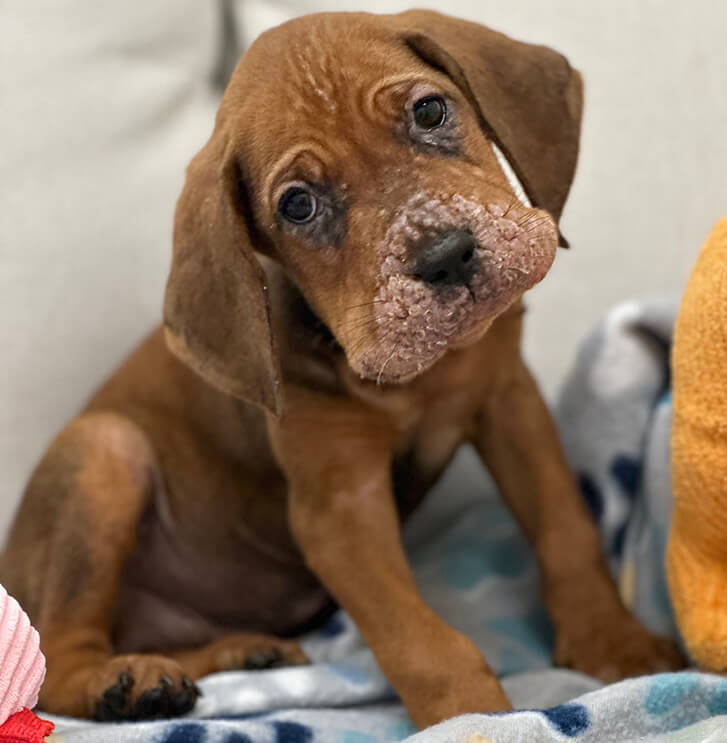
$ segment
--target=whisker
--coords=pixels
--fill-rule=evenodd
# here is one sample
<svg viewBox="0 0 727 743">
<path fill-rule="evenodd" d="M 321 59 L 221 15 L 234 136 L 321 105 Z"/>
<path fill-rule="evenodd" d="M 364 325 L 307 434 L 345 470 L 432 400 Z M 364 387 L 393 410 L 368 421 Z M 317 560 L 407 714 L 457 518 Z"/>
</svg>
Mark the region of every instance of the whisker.
<svg viewBox="0 0 727 743">
<path fill-rule="evenodd" d="M 397 329 L 395 328 L 385 328 L 381 337 L 377 338 L 374 342 L 380 345 L 385 343 Z M 358 342 L 352 345 L 349 353 L 354 354 L 367 344 L 372 339 L 365 337 L 361 337 Z"/>
<path fill-rule="evenodd" d="M 517 223 L 519 227 L 523 228 L 527 227 L 531 224 L 536 223 L 543 220 L 542 216 L 538 214 L 530 214 L 523 219 L 518 221 Z"/>
<path fill-rule="evenodd" d="M 360 304 L 355 305 L 351 305 L 344 308 L 344 313 L 354 309 L 366 308 L 371 307 L 377 304 L 383 304 L 388 300 L 375 298 L 374 299 Z"/>
<path fill-rule="evenodd" d="M 543 220 L 540 222 L 536 223 L 524 230 L 522 231 L 526 234 L 528 234 L 541 228 L 543 224 L 544 224 L 548 221 L 547 220 Z"/>
<path fill-rule="evenodd" d="M 516 197 L 509 205 L 503 215 L 503 217 L 507 217 L 510 212 L 519 202 L 517 198 Z"/>
<path fill-rule="evenodd" d="M 547 217 L 543 217 L 536 219 L 532 219 L 520 225 L 522 233 L 527 234 L 531 233 L 541 228 L 545 224 L 546 224 L 549 218 Z"/>
<path fill-rule="evenodd" d="M 357 331 L 369 327 L 374 328 L 379 326 L 375 318 L 352 318 L 352 319 L 342 324 L 339 331 Z"/>
<path fill-rule="evenodd" d="M 371 338 L 364 335 L 357 340 L 350 348 L 350 353 L 354 355 L 356 353 L 373 340 Z M 378 339 L 374 339 L 374 343 L 381 343 L 385 341 L 388 334 L 386 332 L 382 337 Z"/>
<path fill-rule="evenodd" d="M 391 353 L 384 362 L 381 367 L 377 376 L 376 383 L 377 386 L 381 386 L 381 381 L 385 368 L 394 356 L 398 350 L 402 342 L 398 342 L 394 347 Z"/>
</svg>

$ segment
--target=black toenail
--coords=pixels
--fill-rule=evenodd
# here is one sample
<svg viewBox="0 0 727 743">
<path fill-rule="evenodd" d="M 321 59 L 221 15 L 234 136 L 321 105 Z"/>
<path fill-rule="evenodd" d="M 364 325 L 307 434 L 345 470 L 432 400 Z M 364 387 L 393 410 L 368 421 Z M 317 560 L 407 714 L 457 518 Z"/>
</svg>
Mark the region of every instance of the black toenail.
<svg viewBox="0 0 727 743">
<path fill-rule="evenodd" d="M 184 693 L 172 700 L 172 708 L 175 715 L 182 715 L 186 714 L 192 710 L 196 701 L 196 697 L 193 695 L 188 693 Z"/>
<path fill-rule="evenodd" d="M 268 661 L 272 663 L 277 661 L 282 660 L 283 656 L 279 648 L 273 647 L 267 652 Z"/>
<path fill-rule="evenodd" d="M 194 707 L 197 697 L 195 690 L 195 685 L 187 680 L 192 686 L 186 686 L 182 692 L 169 699 L 170 712 L 174 715 L 180 715 L 185 714 L 190 711 Z"/>
<path fill-rule="evenodd" d="M 123 679 L 120 677 L 116 684 L 106 689 L 103 694 L 103 703 L 113 712 L 118 716 L 124 712 L 127 704 L 128 691 L 133 683 L 133 679 L 130 683 L 127 679 Z"/>
<path fill-rule="evenodd" d="M 263 668 L 265 663 L 264 655 L 259 651 L 253 651 L 247 655 L 244 661 L 243 668 L 247 670 L 257 670 Z"/>
<path fill-rule="evenodd" d="M 264 650 L 252 651 L 246 658 L 242 667 L 247 670 L 261 670 L 275 667 L 280 665 L 283 660 L 283 656 L 279 648 L 274 647 Z"/>
<path fill-rule="evenodd" d="M 104 702 L 109 705 L 111 709 L 119 710 L 123 710 L 126 703 L 127 696 L 123 689 L 117 685 L 109 688 L 104 692 L 103 697 Z"/>
<path fill-rule="evenodd" d="M 139 698 L 136 705 L 136 713 L 141 718 L 145 718 L 158 716 L 164 710 L 165 704 L 165 690 L 161 687 L 156 687 L 143 693 Z"/>
<path fill-rule="evenodd" d="M 109 722 L 118 719 L 118 716 L 106 702 L 101 701 L 97 703 L 95 710 L 95 719 L 100 722 Z"/>
<path fill-rule="evenodd" d="M 127 716 L 128 692 L 133 685 L 134 681 L 133 677 L 127 672 L 122 672 L 118 677 L 118 681 L 103 692 L 102 698 L 97 704 L 94 713 L 95 718 L 100 721 L 110 721 L 123 719 Z"/>
<path fill-rule="evenodd" d="M 181 683 L 184 691 L 189 693 L 195 698 L 203 696 L 203 693 L 199 687 L 188 677 L 184 676 Z"/>
</svg>

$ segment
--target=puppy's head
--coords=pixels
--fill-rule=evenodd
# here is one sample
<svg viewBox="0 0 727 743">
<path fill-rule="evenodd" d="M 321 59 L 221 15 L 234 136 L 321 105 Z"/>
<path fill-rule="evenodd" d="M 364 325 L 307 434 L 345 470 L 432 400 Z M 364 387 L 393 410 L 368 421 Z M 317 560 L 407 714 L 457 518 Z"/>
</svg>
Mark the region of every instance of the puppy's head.
<svg viewBox="0 0 727 743">
<path fill-rule="evenodd" d="M 255 252 L 277 260 L 345 351 L 349 365 L 362 376 L 387 383 L 404 382 L 429 367 L 448 350 L 474 341 L 486 331 L 493 319 L 544 276 L 553 260 L 558 242 L 557 222 L 573 177 L 577 155 L 582 98 L 580 78 L 563 57 L 546 48 L 516 42 L 483 27 L 430 12 L 414 11 L 398 15 L 326 14 L 301 18 L 263 34 L 241 60 L 225 93 L 211 140 L 191 163 L 176 215 L 174 255 L 165 304 L 167 339 L 177 354 L 222 391 L 280 411 L 280 372 L 264 277 Z"/>
</svg>

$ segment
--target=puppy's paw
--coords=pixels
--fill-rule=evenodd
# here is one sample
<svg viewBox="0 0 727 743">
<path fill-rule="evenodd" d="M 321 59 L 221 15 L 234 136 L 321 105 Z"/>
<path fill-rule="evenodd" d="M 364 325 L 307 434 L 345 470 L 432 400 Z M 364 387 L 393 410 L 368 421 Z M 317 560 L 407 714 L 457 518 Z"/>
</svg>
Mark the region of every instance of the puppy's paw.
<svg viewBox="0 0 727 743">
<path fill-rule="evenodd" d="M 685 665 L 685 660 L 674 641 L 652 634 L 626 609 L 604 565 L 600 563 L 594 566 L 585 566 L 576 574 L 554 582 L 546 583 L 544 595 L 555 629 L 555 644 L 553 659 L 556 664 L 569 667 L 606 682 L 612 682 L 632 677 L 682 669 Z"/>
<path fill-rule="evenodd" d="M 198 687 L 185 675 L 181 666 L 175 661 L 162 656 L 146 655 L 128 655 L 113 657 L 90 678 L 88 689 L 89 706 L 94 717 L 100 721 L 143 720 L 178 716 L 191 711 L 200 693 Z"/>
<path fill-rule="evenodd" d="M 209 649 L 213 656 L 213 662 L 216 669 L 220 671 L 233 670 L 260 670 L 307 664 L 309 661 L 297 641 L 280 639 L 272 636 L 247 634 L 240 634 L 223 637 L 212 644 Z"/>
<path fill-rule="evenodd" d="M 556 634 L 556 643 L 554 651 L 554 660 L 557 665 L 567 666 L 608 683 L 643 675 L 678 670 L 685 666 L 685 660 L 675 642 L 670 639 L 652 634 L 625 611 L 594 618 L 582 617 L 577 621 L 561 624 Z"/>
<path fill-rule="evenodd" d="M 471 676 L 461 679 L 462 683 L 456 683 L 454 690 L 438 688 L 430 690 L 426 689 L 420 694 L 408 697 L 405 701 L 410 716 L 419 729 L 423 729 L 443 721 L 463 714 L 478 713 L 497 713 L 511 710 L 512 706 L 500 684 L 492 673 L 485 673 L 475 677 Z"/>
<path fill-rule="evenodd" d="M 385 670 L 405 705 L 413 721 L 422 729 L 450 718 L 469 713 L 491 713 L 511 710 L 511 704 L 498 680 L 476 646 L 467 638 L 449 628 L 435 625 L 425 636 L 425 645 L 420 645 L 415 642 L 396 658 L 395 665 Z M 441 640 L 433 640 L 438 634 Z"/>
</svg>

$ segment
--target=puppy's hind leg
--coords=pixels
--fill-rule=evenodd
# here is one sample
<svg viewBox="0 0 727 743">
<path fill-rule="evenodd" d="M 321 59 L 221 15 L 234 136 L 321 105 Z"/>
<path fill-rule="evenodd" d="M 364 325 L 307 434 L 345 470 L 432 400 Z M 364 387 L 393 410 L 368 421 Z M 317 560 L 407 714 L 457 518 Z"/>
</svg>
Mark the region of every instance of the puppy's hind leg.
<svg viewBox="0 0 727 743">
<path fill-rule="evenodd" d="M 153 450 L 146 437 L 132 422 L 116 413 L 90 413 L 72 422 L 55 440 L 32 477 L 3 556 L 1 579 L 26 607 L 39 632 L 47 663 L 47 676 L 40 695 L 40 707 L 49 712 L 102 719 L 132 719 L 182 713 L 192 708 L 198 692 L 176 660 L 154 655 L 113 656 L 111 632 L 121 573 L 135 542 L 138 523 L 159 478 Z"/>
<path fill-rule="evenodd" d="M 237 633 L 224 636 L 203 647 L 165 652 L 165 655 L 178 661 L 194 680 L 215 672 L 235 670 L 259 670 L 307 664 L 308 659 L 297 641 L 253 633 Z"/>
</svg>

